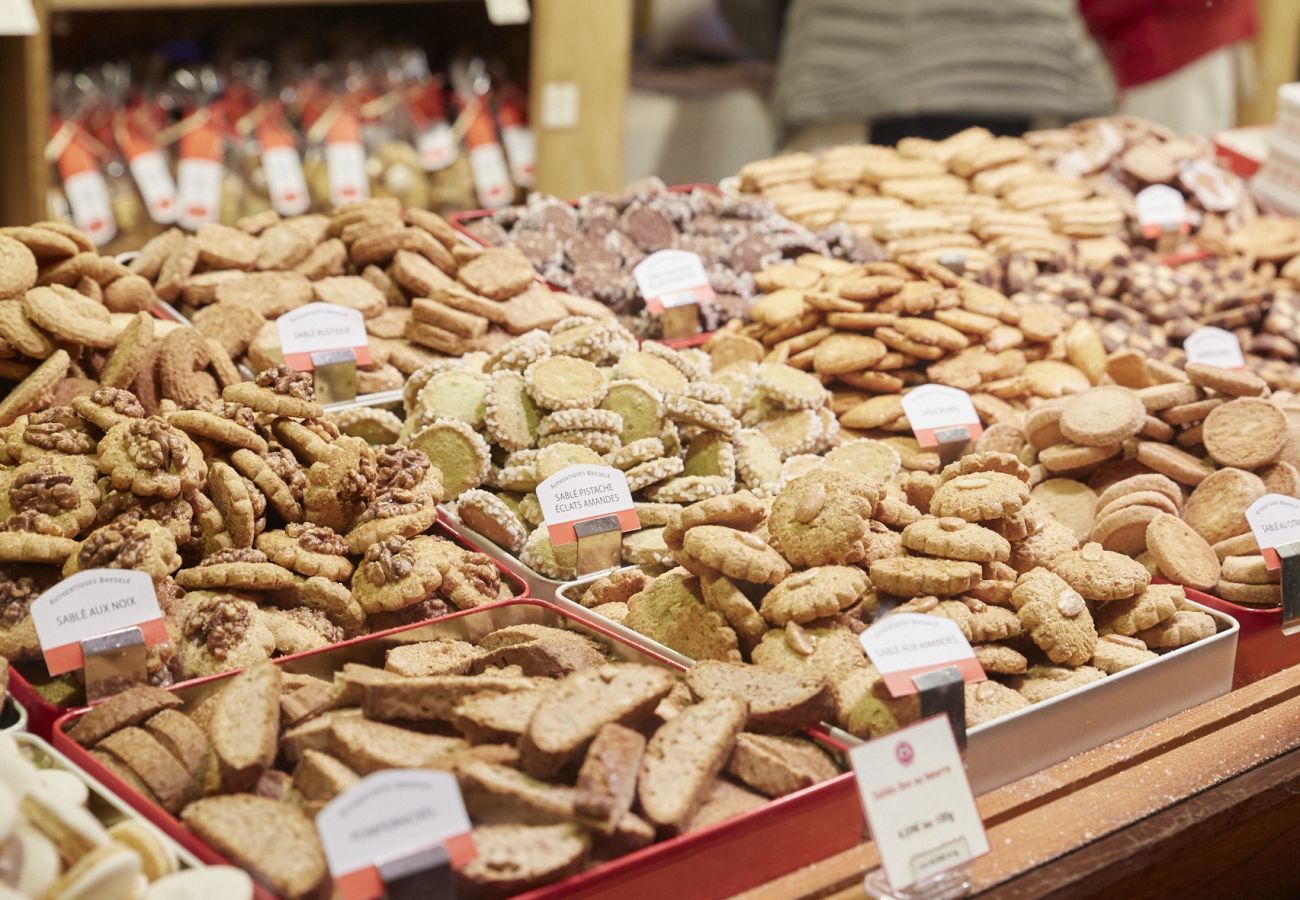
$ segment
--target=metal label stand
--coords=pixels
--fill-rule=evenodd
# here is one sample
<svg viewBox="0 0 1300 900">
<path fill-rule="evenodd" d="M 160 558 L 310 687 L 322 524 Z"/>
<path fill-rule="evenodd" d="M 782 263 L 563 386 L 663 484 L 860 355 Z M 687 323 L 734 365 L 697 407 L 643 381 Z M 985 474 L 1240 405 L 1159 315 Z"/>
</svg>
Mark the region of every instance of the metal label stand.
<svg viewBox="0 0 1300 900">
<path fill-rule="evenodd" d="M 967 738 L 965 718 L 965 681 L 960 671 L 954 665 L 913 676 L 912 682 L 917 688 L 920 700 L 920 718 L 925 719 L 937 715 L 945 715 L 948 719 L 959 749 L 964 752 L 967 745 Z"/>
<path fill-rule="evenodd" d="M 961 456 L 971 441 L 971 433 L 969 428 L 963 425 L 936 430 L 935 436 L 938 441 L 937 449 L 940 459 L 940 464 L 945 467 L 953 462 Z"/>
<path fill-rule="evenodd" d="M 594 573 L 615 569 L 621 565 L 621 558 L 622 529 L 617 516 L 612 514 L 574 524 L 574 529 L 577 539 L 577 549 L 576 570 L 579 577 Z"/>
<path fill-rule="evenodd" d="M 455 876 L 451 864 L 450 857 L 444 845 L 439 844 L 411 854 L 384 860 L 377 864 L 376 868 L 385 887 L 385 896 L 391 900 L 453 900 L 457 897 Z"/>
<path fill-rule="evenodd" d="M 326 404 L 352 400 L 357 397 L 357 363 L 355 353 L 350 347 L 338 350 L 318 351 L 310 354 L 313 366 L 313 378 L 316 396 L 319 402 Z"/>
<path fill-rule="evenodd" d="M 662 317 L 663 337 L 668 340 L 676 340 L 692 337 L 700 333 L 699 313 L 697 304 L 692 303 L 679 306 L 665 308 Z"/>
<path fill-rule="evenodd" d="M 1282 624 L 1282 634 L 1289 636 L 1300 632 L 1300 541 L 1277 546 L 1275 550 L 1281 562 Z"/>
<path fill-rule="evenodd" d="M 87 701 L 92 703 L 147 681 L 147 649 L 142 630 L 137 625 L 80 641 L 84 660 L 84 676 Z"/>
</svg>

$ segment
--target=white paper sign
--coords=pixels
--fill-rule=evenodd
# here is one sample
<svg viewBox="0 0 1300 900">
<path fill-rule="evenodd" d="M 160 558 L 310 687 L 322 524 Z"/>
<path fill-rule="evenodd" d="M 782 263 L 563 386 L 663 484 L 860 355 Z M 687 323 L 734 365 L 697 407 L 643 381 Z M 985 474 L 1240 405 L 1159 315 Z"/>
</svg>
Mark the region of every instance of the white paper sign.
<svg viewBox="0 0 1300 900">
<path fill-rule="evenodd" d="M 490 21 L 496 25 L 507 25 L 526 24 L 530 19 L 530 10 L 528 0 L 487 0 L 487 13 Z"/>
<path fill-rule="evenodd" d="M 1245 512 L 1248 523 L 1269 569 L 1280 568 L 1281 562 L 1275 548 L 1282 545 L 1300 541 L 1300 499 L 1280 494 L 1267 494 L 1254 502 Z"/>
<path fill-rule="evenodd" d="M 132 157 L 128 164 L 134 180 L 141 194 L 151 219 L 158 224 L 170 224 L 175 222 L 179 214 L 176 184 L 161 152 L 150 150 Z"/>
<path fill-rule="evenodd" d="M 891 886 L 900 891 L 921 880 L 962 865 L 989 852 L 989 845 L 948 720 L 940 715 L 852 748 L 849 755 L 871 834 Z"/>
<path fill-rule="evenodd" d="M 917 692 L 911 678 L 924 673 L 951 666 L 957 667 L 966 682 L 972 683 L 985 680 L 986 676 L 975 657 L 970 644 L 954 621 L 943 617 L 913 613 L 895 613 L 887 616 L 860 634 L 859 639 L 865 653 L 879 671 L 893 697 Z"/>
<path fill-rule="evenodd" d="M 653 252 L 634 268 L 633 275 L 647 307 L 653 313 L 662 313 L 663 309 L 693 304 L 699 304 L 713 298 L 714 293 L 710 285 L 708 276 L 698 255 L 692 252 L 673 249 L 666 249 Z"/>
<path fill-rule="evenodd" d="M 525 188 L 533 186 L 535 167 L 535 142 L 532 130 L 526 126 L 508 126 L 501 129 L 501 137 L 508 161 L 512 177 L 515 183 Z"/>
<path fill-rule="evenodd" d="M 364 147 L 359 143 L 350 141 L 328 142 L 325 147 L 325 158 L 331 203 L 336 206 L 369 198 L 369 184 L 365 164 L 366 159 Z"/>
<path fill-rule="evenodd" d="M 1185 199 L 1180 191 L 1167 185 L 1155 184 L 1144 189 L 1135 196 L 1135 203 L 1138 221 L 1144 236 L 1152 237 L 1161 232 L 1179 230 L 1187 223 L 1187 216 Z"/>
<path fill-rule="evenodd" d="M 306 212 L 310 205 L 310 197 L 297 147 L 290 146 L 272 146 L 262 150 L 261 159 L 269 196 L 273 207 L 281 216 L 294 216 Z"/>
<path fill-rule="evenodd" d="M 1206 326 L 1198 329 L 1188 336 L 1184 342 L 1184 348 L 1187 358 L 1187 362 L 1208 365 L 1228 369 L 1242 369 L 1246 366 L 1240 343 L 1236 335 L 1224 329 L 1212 326 Z"/>
<path fill-rule="evenodd" d="M 370 775 L 326 805 L 315 819 L 330 872 L 345 896 L 349 896 L 348 885 L 358 883 L 347 876 L 374 870 L 376 866 L 464 836 L 468 839 L 471 825 L 454 775 L 446 772 L 396 769 L 383 771 Z M 461 865 L 465 860 L 463 852 L 449 852 L 454 861 Z M 474 855 L 469 845 L 469 859 Z"/>
<path fill-rule="evenodd" d="M 96 246 L 103 246 L 113 239 L 118 232 L 106 181 L 98 169 L 75 173 L 63 181 L 64 193 L 71 211 L 74 224 L 88 235 Z"/>
<path fill-rule="evenodd" d="M 904 412 L 919 445 L 923 447 L 932 447 L 944 442 L 950 429 L 966 429 L 966 434 L 958 440 L 976 440 L 982 433 L 979 416 L 969 396 L 965 391 L 944 385 L 928 384 L 914 389 L 902 395 L 901 400 Z"/>
<path fill-rule="evenodd" d="M 504 153 L 499 143 L 490 142 L 469 149 L 468 157 L 478 200 L 484 208 L 498 208 L 507 204 L 513 196 L 513 187 Z"/>
<path fill-rule="evenodd" d="M 51 676 L 78 669 L 85 663 L 79 642 L 136 626 L 140 627 L 149 646 L 167 642 L 167 634 L 151 577 L 146 572 L 122 569 L 89 569 L 70 576 L 41 594 L 31 605 L 32 618 Z"/>
<path fill-rule="evenodd" d="M 360 311 L 335 304 L 312 302 L 284 314 L 275 321 L 285 364 L 299 371 L 309 371 L 312 367 L 310 354 L 330 350 L 353 349 L 359 365 L 369 365 L 368 337 L 363 316 Z"/>
<path fill-rule="evenodd" d="M 182 158 L 178 164 L 178 200 L 180 207 L 179 225 L 189 230 L 196 230 L 200 225 L 217 221 L 220 212 L 222 184 L 224 169 L 221 163 L 206 158 Z"/>
<path fill-rule="evenodd" d="M 625 473 L 616 468 L 596 465 L 578 465 L 565 468 L 538 485 L 536 492 L 553 546 L 575 542 L 574 523 L 608 515 L 617 515 L 623 532 L 636 530 L 639 525 Z"/>
<path fill-rule="evenodd" d="M 427 171 L 440 171 L 453 163 L 458 155 L 456 138 L 449 124 L 445 122 L 437 122 L 417 135 L 417 147 L 421 160 L 422 167 Z"/>
<path fill-rule="evenodd" d="M 39 29 L 38 20 L 30 0 L 0 0 L 0 35 L 21 36 L 36 35 Z"/>
</svg>

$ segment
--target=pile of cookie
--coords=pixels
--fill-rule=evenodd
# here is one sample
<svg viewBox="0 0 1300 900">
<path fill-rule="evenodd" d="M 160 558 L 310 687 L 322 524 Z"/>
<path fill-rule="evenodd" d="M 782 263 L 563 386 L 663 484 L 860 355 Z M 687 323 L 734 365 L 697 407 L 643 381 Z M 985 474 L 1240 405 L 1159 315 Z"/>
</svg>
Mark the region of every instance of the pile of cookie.
<svg viewBox="0 0 1300 900">
<path fill-rule="evenodd" d="M 834 690 L 833 722 L 860 737 L 878 737 L 918 717 L 916 697 L 893 699 L 861 648 L 856 636 L 881 614 L 902 611 L 950 618 L 970 641 L 990 681 L 967 687 L 967 724 L 979 725 L 1217 633 L 1210 615 L 1184 606 L 1184 588 L 1177 584 L 1153 584 L 1150 570 L 1130 557 L 1078 539 L 1030 490 L 1031 470 L 1010 453 L 984 450 L 966 455 L 936 474 L 900 470 L 898 455 L 877 440 L 843 442 L 815 469 L 787 482 L 770 501 L 745 492 L 704 500 L 674 513 L 660 532 L 672 558 L 657 566 L 621 570 L 591 583 L 575 597 L 587 607 L 693 659 L 745 660 L 761 669 L 827 676 Z"/>
<path fill-rule="evenodd" d="M 279 654 L 313 649 L 357 635 L 493 601 L 512 594 L 492 561 L 430 534 L 443 493 L 438 470 L 421 451 L 340 435 L 315 401 L 311 375 L 279 367 L 225 388 L 221 398 L 149 415 L 136 395 L 118 388 L 99 388 L 89 395 L 18 418 L 0 431 L 0 565 L 0 655 L 17 662 L 42 659 L 29 607 L 37 595 L 64 577 L 91 568 L 130 568 L 152 576 L 171 642 L 150 651 L 150 678 L 157 685 L 224 671 Z M 48 682 L 39 663 L 23 671 L 53 701 L 71 701 L 81 690 L 71 675 Z M 37 370 L 15 392 L 29 392 Z"/>
<path fill-rule="evenodd" d="M 456 872 L 460 896 L 499 898 L 548 884 L 676 834 L 692 832 L 840 774 L 836 762 L 800 732 L 818 723 L 829 703 L 831 687 L 822 675 L 793 675 L 722 663 L 701 663 L 685 675 L 639 662 L 617 661 L 606 645 L 577 631 L 533 623 L 498 628 L 473 641 L 449 635 L 388 648 L 382 668 L 349 662 L 329 680 L 287 673 L 269 662 L 250 666 L 204 700 L 183 711 L 177 695 L 145 687 L 121 694 L 77 720 L 68 733 L 111 773 L 179 818 L 198 837 L 285 899 L 320 896 L 330 877 L 312 820 L 324 805 L 368 775 L 391 767 L 454 772 L 471 822 L 477 858 Z"/>
<path fill-rule="evenodd" d="M 372 363 L 358 370 L 358 394 L 397 389 L 414 370 L 441 356 L 497 347 L 512 335 L 549 325 L 571 313 L 608 314 L 601 304 L 544 290 L 524 257 L 509 251 L 486 252 L 465 242 L 438 214 L 418 209 L 403 209 L 395 199 L 368 199 L 331 212 L 282 219 L 272 210 L 240 221 L 237 226 L 204 225 L 192 237 L 175 228 L 150 240 L 130 264 L 131 270 L 149 281 L 162 299 L 175 303 L 204 337 L 219 344 L 226 354 L 256 372 L 282 362 L 276 318 L 314 300 L 358 310 L 365 319 Z"/>
<path fill-rule="evenodd" d="M 535 492 L 537 485 L 569 465 L 610 465 L 625 471 L 642 525 L 661 525 L 680 504 L 732 492 L 738 484 L 767 493 L 801 466 L 814 463 L 835 438 L 839 426 L 826 405 L 828 392 L 815 377 L 783 365 L 728 358 L 722 345 L 711 355 L 695 349 L 677 350 L 649 341 L 639 348 L 633 335 L 614 320 L 569 317 L 547 332 L 535 331 L 514 339 L 491 355 L 479 353 L 435 363 L 417 372 L 405 386 L 408 414 L 398 442 L 425 453 L 442 472 L 444 492 L 462 522 L 521 559 L 530 569 L 561 581 L 574 577 L 574 547 L 551 548 Z M 627 535 L 624 556 L 632 561 L 650 560 L 667 550 L 649 531 Z"/>
<path fill-rule="evenodd" d="M 738 184 L 743 199 L 752 195 L 770 201 L 782 214 L 814 231 L 836 223 L 846 224 L 857 236 L 881 242 L 893 260 L 923 263 L 956 260 L 968 274 L 997 280 L 1005 257 L 1015 256 L 1050 269 L 1061 269 L 1076 252 L 1097 252 L 1096 247 L 1124 247 L 1125 209 L 1092 182 L 1054 171 L 1025 138 L 996 137 L 982 128 L 971 128 L 940 141 L 906 138 L 895 147 L 874 145 L 838 146 L 819 154 L 797 153 L 747 164 L 739 171 Z"/>
<path fill-rule="evenodd" d="M 531 195 L 524 207 L 505 209 L 466 224 L 466 231 L 489 246 L 510 246 L 522 252 L 542 278 L 555 287 L 600 301 L 619 315 L 624 324 L 640 336 L 659 337 L 661 321 L 646 311 L 632 271 L 647 255 L 670 247 L 699 255 L 716 296 L 700 306 L 702 328 L 713 331 L 730 318 L 745 318 L 756 289 L 753 275 L 772 262 L 812 251 L 849 259 L 879 259 L 883 251 L 874 240 L 861 238 L 842 225 L 815 234 L 778 215 L 768 203 L 724 197 L 709 189 L 673 190 L 653 178 L 633 183 L 617 196 L 588 193 L 572 204 L 544 195 Z"/>
<path fill-rule="evenodd" d="M 159 301 L 150 283 L 110 257 L 98 255 L 89 238 L 75 228 L 57 223 L 41 223 L 31 226 L 0 229 L 0 380 L 23 385 L 10 389 L 0 403 L 0 424 L 7 425 L 19 415 L 50 405 L 66 404 L 101 387 L 130 388 L 152 412 L 162 398 L 188 403 L 199 395 L 215 399 L 222 387 L 240 380 L 241 376 L 222 348 L 174 322 L 157 320 L 148 313 Z"/>
<path fill-rule="evenodd" d="M 146 898 L 150 900 L 183 896 L 219 896 L 233 900 L 253 900 L 253 882 L 246 872 L 227 866 L 182 869 L 174 844 L 163 838 L 157 830 L 134 817 L 124 817 L 93 793 L 82 776 L 69 771 L 35 744 L 20 744 L 7 734 L 0 736 L 0 808 L 6 812 L 0 823 L 0 843 L 11 861 L 3 880 L 13 897 L 49 897 Z"/>
</svg>

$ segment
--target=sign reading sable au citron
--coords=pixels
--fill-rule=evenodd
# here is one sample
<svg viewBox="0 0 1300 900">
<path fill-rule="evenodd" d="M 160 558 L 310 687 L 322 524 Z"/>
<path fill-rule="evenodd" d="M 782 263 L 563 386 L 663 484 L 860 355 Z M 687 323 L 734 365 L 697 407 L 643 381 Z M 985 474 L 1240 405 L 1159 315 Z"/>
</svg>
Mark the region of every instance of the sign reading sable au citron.
<svg viewBox="0 0 1300 900">
<path fill-rule="evenodd" d="M 931 447 L 954 440 L 963 441 L 978 439 L 982 432 L 979 416 L 969 395 L 964 391 L 944 385 L 928 384 L 915 388 L 901 397 L 902 407 L 917 441 L 921 447 Z"/>
<path fill-rule="evenodd" d="M 91 569 L 74 574 L 45 591 L 32 603 L 31 614 L 49 672 L 53 677 L 82 667 L 85 661 L 80 642 L 132 627 L 139 627 L 148 646 L 166 643 L 168 636 L 151 577 L 146 572 L 118 569 Z"/>
<path fill-rule="evenodd" d="M 313 302 L 287 312 L 275 321 L 285 364 L 297 371 L 310 371 L 314 369 L 312 354 L 329 351 L 352 350 L 358 366 L 370 365 L 371 361 L 364 318 L 360 311 L 331 303 Z"/>
<path fill-rule="evenodd" d="M 1267 494 L 1254 502 L 1246 511 L 1247 521 L 1269 569 L 1280 568 L 1281 562 L 1276 547 L 1300 541 L 1300 499 L 1280 494 Z"/>
<path fill-rule="evenodd" d="M 625 474 L 620 470 L 612 467 L 593 465 L 574 465 L 566 468 L 542 482 L 536 491 L 552 545 L 557 546 L 577 541 L 574 524 L 609 515 L 615 515 L 623 532 L 634 531 L 640 527 Z"/>
</svg>

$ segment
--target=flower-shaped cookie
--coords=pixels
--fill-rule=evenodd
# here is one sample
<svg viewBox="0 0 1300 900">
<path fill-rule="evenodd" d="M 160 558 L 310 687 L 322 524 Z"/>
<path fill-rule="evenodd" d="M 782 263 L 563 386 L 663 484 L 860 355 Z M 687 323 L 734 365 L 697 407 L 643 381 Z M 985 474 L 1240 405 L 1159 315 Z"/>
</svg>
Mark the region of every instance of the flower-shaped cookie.
<svg viewBox="0 0 1300 900">
<path fill-rule="evenodd" d="M 200 487 L 207 475 L 207 467 L 201 452 L 185 433 L 171 426 L 163 418 L 152 416 L 144 419 L 134 419 L 113 426 L 100 443 L 98 463 L 100 471 L 109 477 L 113 487 L 130 490 L 142 497 L 172 498 Z"/>
</svg>

